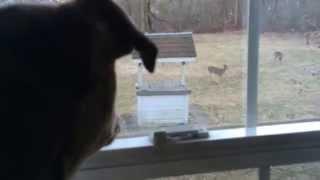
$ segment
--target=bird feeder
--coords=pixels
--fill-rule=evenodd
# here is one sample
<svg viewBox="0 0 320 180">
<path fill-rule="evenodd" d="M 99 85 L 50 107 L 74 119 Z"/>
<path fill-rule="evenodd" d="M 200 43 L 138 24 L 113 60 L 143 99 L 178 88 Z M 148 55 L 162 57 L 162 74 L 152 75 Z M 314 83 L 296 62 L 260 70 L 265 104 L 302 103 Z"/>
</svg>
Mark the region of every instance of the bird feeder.
<svg viewBox="0 0 320 180">
<path fill-rule="evenodd" d="M 189 97 L 191 93 L 187 85 L 185 75 L 186 77 L 186 65 L 194 61 L 196 57 L 196 53 L 192 33 L 154 33 L 150 34 L 146 34 L 157 46 L 159 50 L 157 62 L 159 64 L 181 64 L 181 79 L 171 80 L 166 79 L 155 81 L 144 81 L 142 62 L 138 53 L 136 52 L 133 53 L 133 59 L 137 64 L 138 68 L 136 88 L 137 102 L 137 113 L 138 125 L 145 126 L 155 125 L 155 126 L 171 124 L 188 124 L 189 106 Z"/>
</svg>

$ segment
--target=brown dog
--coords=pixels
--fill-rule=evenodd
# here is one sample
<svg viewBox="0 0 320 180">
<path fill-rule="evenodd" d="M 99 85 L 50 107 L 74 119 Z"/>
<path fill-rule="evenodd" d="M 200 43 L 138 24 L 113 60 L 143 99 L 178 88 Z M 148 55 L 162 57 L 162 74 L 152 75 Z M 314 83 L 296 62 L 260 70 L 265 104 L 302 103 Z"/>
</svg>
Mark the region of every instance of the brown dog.
<svg viewBox="0 0 320 180">
<path fill-rule="evenodd" d="M 0 84 L 1 154 L 0 180 L 28 179 L 33 180 L 61 180 L 68 179 L 84 159 L 99 149 L 102 145 L 110 143 L 118 132 L 118 126 L 113 117 L 113 107 L 115 99 L 116 85 L 115 60 L 135 49 L 139 52 L 145 66 L 149 71 L 153 73 L 157 51 L 156 46 L 141 33 L 137 31 L 117 5 L 110 0 L 79 0 L 58 6 L 30 5 L 16 5 L 0 8 L 0 55 L 1 59 L 0 72 Z"/>
</svg>

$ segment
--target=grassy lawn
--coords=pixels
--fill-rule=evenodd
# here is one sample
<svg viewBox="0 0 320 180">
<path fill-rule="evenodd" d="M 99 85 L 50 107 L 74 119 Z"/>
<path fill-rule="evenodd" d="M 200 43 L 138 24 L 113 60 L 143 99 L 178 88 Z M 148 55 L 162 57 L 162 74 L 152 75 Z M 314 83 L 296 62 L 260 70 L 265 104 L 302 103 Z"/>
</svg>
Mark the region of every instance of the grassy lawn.
<svg viewBox="0 0 320 180">
<path fill-rule="evenodd" d="M 310 46 L 305 45 L 302 35 L 294 34 L 267 34 L 262 34 L 260 50 L 261 48 L 259 83 L 259 122 L 280 121 L 314 118 L 320 117 L 320 49 Z M 246 37 L 243 33 L 237 32 L 230 33 L 212 34 L 198 34 L 194 35 L 197 54 L 197 61 L 189 65 L 187 75 L 188 85 L 192 91 L 190 104 L 195 105 L 208 115 L 208 127 L 218 127 L 230 125 L 239 125 L 243 124 L 244 116 L 243 117 L 246 84 L 245 80 L 246 72 Z M 117 63 L 118 75 L 118 85 L 117 110 L 119 114 L 131 114 L 136 111 L 135 87 L 137 67 L 135 63 L 129 57 L 125 57 Z M 320 179 L 319 168 L 319 164 L 311 164 L 307 165 L 300 165 L 275 168 L 273 172 L 273 179 L 301 179 L 305 180 Z M 243 170 L 230 172 L 168 178 L 161 178 L 171 180 L 211 180 L 228 179 L 232 180 L 239 179 L 257 179 L 256 170 Z M 167 78 L 172 79 L 179 78 L 180 71 L 179 66 L 164 65 L 158 67 L 156 74 L 147 76 L 147 79 L 154 79 L 152 80 Z M 209 74 L 207 68 L 211 66 L 222 68 L 224 64 L 228 65 L 228 69 L 225 74 L 221 77 Z M 273 55 L 275 51 L 279 51 L 283 53 L 284 57 L 282 62 L 276 61 Z"/>
<path fill-rule="evenodd" d="M 263 34 L 261 41 L 261 48 L 259 83 L 259 122 L 272 121 L 278 121 L 299 119 L 320 117 L 320 111 L 318 111 L 320 103 L 320 73 L 312 75 L 313 72 L 320 72 L 320 49 L 305 45 L 303 36 L 295 34 Z M 206 34 L 198 34 L 194 35 L 197 54 L 197 61 L 189 65 L 187 75 L 188 85 L 192 91 L 190 103 L 200 106 L 202 110 L 209 115 L 208 126 L 213 127 L 239 124 L 243 124 L 243 118 L 245 94 L 246 50 L 246 37 L 243 33 L 235 32 L 236 33 Z M 117 63 L 118 75 L 118 87 L 117 110 L 120 114 L 132 113 L 136 111 L 135 87 L 137 67 L 135 63 L 129 57 L 125 57 Z M 148 79 L 178 79 L 180 71 L 179 66 L 166 65 L 158 66 L 156 74 L 147 76 Z M 207 66 L 213 66 L 222 68 L 224 64 L 228 65 L 228 69 L 225 74 L 221 77 L 208 73 Z M 272 54 L 277 50 L 283 53 L 284 57 L 283 62 L 275 61 Z"/>
<path fill-rule="evenodd" d="M 259 110 L 260 116 L 259 120 L 264 121 L 303 119 L 315 118 L 320 116 L 319 107 L 320 103 L 320 49 L 304 45 L 301 37 L 297 35 L 287 34 L 283 35 L 275 34 L 268 34 L 263 36 L 261 48 L 260 91 Z M 279 63 L 272 61 L 272 56 L 270 56 L 274 50 L 278 50 L 284 53 L 284 63 Z"/>
</svg>

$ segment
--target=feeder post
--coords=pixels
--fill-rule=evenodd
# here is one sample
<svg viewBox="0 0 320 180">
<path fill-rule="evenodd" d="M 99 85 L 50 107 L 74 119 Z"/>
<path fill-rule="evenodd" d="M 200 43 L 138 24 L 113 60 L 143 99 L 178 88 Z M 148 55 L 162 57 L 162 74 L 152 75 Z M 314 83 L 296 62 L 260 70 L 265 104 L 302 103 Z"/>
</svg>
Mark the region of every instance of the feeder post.
<svg viewBox="0 0 320 180">
<path fill-rule="evenodd" d="M 185 69 L 186 62 L 183 61 L 182 63 L 181 70 L 181 84 L 184 86 L 186 86 L 186 77 L 185 79 L 186 67 Z"/>
<path fill-rule="evenodd" d="M 142 64 L 140 61 L 138 64 L 138 75 L 137 73 L 138 78 L 137 76 L 138 82 L 138 87 L 137 85 L 138 88 L 143 87 L 143 69 Z"/>
</svg>

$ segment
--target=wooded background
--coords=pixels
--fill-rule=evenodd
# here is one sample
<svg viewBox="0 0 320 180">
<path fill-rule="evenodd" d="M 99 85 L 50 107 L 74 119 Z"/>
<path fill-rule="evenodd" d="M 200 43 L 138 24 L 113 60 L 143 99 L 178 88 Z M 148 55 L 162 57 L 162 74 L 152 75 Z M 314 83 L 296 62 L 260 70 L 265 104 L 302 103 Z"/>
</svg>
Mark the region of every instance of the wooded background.
<svg viewBox="0 0 320 180">
<path fill-rule="evenodd" d="M 143 30 L 149 32 L 163 32 L 186 31 L 191 31 L 200 33 L 228 31 L 233 30 L 239 30 L 246 28 L 246 24 L 248 12 L 248 0 L 116 0 L 120 5 L 128 14 L 134 23 Z M 305 32 L 319 30 L 320 22 L 320 0 L 262 0 L 262 17 L 261 26 L 263 32 Z"/>
<path fill-rule="evenodd" d="M 220 32 L 234 30 L 240 30 L 246 28 L 248 0 L 115 0 L 125 11 L 133 22 L 142 30 L 148 32 L 161 32 L 192 31 L 197 33 Z M 262 17 L 261 26 L 263 32 L 304 32 L 320 30 L 320 0 L 262 0 Z M 53 3 L 60 3 L 69 0 L 0 0 L 0 5 L 18 2 Z"/>
</svg>

